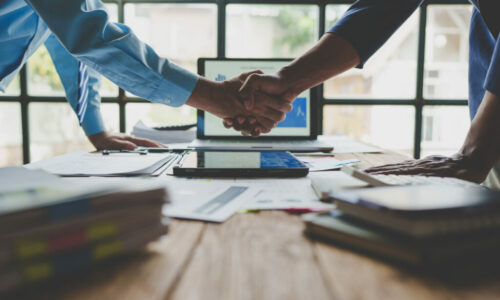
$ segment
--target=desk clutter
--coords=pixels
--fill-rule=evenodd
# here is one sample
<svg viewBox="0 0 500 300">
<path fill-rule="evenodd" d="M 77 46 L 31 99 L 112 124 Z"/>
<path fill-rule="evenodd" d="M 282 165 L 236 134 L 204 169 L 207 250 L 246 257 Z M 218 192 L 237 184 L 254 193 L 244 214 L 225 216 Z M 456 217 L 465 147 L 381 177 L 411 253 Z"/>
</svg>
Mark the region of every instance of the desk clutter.
<svg viewBox="0 0 500 300">
<path fill-rule="evenodd" d="M 156 141 L 164 144 L 183 143 L 189 143 L 193 141 L 196 137 L 196 124 L 183 125 L 179 126 L 172 126 L 154 127 L 154 128 L 147 126 L 143 121 L 138 121 L 134 126 L 131 132 L 132 135 L 137 137 L 144 138 Z"/>
<path fill-rule="evenodd" d="M 139 176 L 148 175 L 158 175 L 168 163 L 179 157 L 174 153 L 149 153 L 143 150 L 137 151 L 123 151 L 113 152 L 107 151 L 92 153 L 81 151 L 74 152 L 39 161 L 25 166 L 27 168 L 33 170 L 40 169 L 56 175 L 70 177 L 102 176 L 107 177 Z"/>
<path fill-rule="evenodd" d="M 145 245 L 166 233 L 168 218 L 176 218 L 221 223 L 236 214 L 264 210 L 280 210 L 294 212 L 315 212 L 302 216 L 306 226 L 305 233 L 313 238 L 374 254 L 391 260 L 419 266 L 464 261 L 472 257 L 485 257 L 500 250 L 500 208 L 500 195 L 478 186 L 430 185 L 365 188 L 373 184 L 369 181 L 338 169 L 361 162 L 354 158 L 339 161 L 334 153 L 287 154 L 309 171 L 308 177 L 290 178 L 283 176 L 268 176 L 264 178 L 250 178 L 241 174 L 223 178 L 198 176 L 182 177 L 174 176 L 174 168 L 188 160 L 185 149 L 142 148 L 132 151 L 74 152 L 29 164 L 22 168 L 0 168 L 0 292 L 27 282 L 33 282 L 70 273 L 121 254 L 141 250 Z M 192 156 L 206 168 L 224 168 L 233 161 L 248 168 L 270 168 L 264 163 L 262 152 L 252 152 L 253 161 L 248 161 L 241 152 L 223 152 L 218 156 L 194 151 L 197 155 Z M 353 141 L 345 137 L 337 136 L 330 139 L 337 142 L 335 149 L 375 153 L 376 149 Z"/>
<path fill-rule="evenodd" d="M 148 243 L 166 233 L 167 227 L 166 221 L 161 213 L 161 208 L 168 200 L 164 185 L 153 181 L 133 180 L 116 180 L 112 182 L 87 184 L 67 181 L 56 176 L 42 171 L 31 171 L 24 168 L 11 167 L 0 169 L 0 250 L 0 292 L 8 290 L 25 283 L 31 283 L 54 277 L 61 276 L 123 254 L 140 250 Z"/>
<path fill-rule="evenodd" d="M 305 215 L 303 218 L 306 223 L 306 234 L 312 237 L 321 239 L 394 261 L 420 267 L 432 267 L 448 265 L 463 265 L 497 257 L 500 247 L 500 192 L 484 188 L 435 185 L 384 187 L 332 192 L 330 196 L 338 209 L 327 212 Z"/>
</svg>

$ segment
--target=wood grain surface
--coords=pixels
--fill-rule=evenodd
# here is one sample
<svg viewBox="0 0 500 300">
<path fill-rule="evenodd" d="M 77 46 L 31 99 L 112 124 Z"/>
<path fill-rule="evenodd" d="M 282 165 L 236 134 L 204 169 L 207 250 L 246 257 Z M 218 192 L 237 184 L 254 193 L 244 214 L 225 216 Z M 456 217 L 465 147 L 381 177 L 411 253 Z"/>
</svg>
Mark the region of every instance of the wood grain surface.
<svg viewBox="0 0 500 300">
<path fill-rule="evenodd" d="M 371 257 L 332 245 L 309 239 L 303 234 L 304 226 L 299 215 L 278 211 L 237 214 L 223 224 L 217 224 L 179 220 L 173 221 L 168 234 L 163 238 L 150 244 L 146 250 L 140 253 L 58 281 L 27 287 L 10 295 L 6 295 L 6 299 L 32 298 L 41 299 L 270 299 L 492 299 L 500 299 L 500 275 L 485 276 L 484 279 L 475 277 L 458 283 L 451 283 L 405 269 Z M 335 157 L 341 159 L 360 158 L 362 168 L 380 164 L 398 162 L 407 158 L 398 154 L 389 152 L 378 154 L 340 154 Z"/>
</svg>

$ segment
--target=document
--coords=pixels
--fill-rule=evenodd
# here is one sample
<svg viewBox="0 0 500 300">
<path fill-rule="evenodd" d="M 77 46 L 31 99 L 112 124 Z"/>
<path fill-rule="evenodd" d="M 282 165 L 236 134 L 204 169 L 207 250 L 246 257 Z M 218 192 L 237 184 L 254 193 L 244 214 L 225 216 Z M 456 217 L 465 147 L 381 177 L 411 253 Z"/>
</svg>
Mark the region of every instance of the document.
<svg viewBox="0 0 500 300">
<path fill-rule="evenodd" d="M 15 191 L 19 191 L 29 189 L 33 189 L 45 185 L 55 185 L 59 182 L 60 178 L 52 174 L 41 171 L 29 171 L 24 168 L 20 167 L 6 167 L 4 168 L 0 168 L 0 194 L 3 193 Z"/>
<path fill-rule="evenodd" d="M 297 179 L 267 179 L 253 180 L 247 183 L 259 191 L 252 200 L 244 204 L 241 208 L 243 210 L 302 210 L 319 211 L 332 209 L 333 205 L 321 202 L 312 187 L 310 179 L 306 177 Z M 246 181 L 238 181 L 237 182 L 243 183 Z"/>
<path fill-rule="evenodd" d="M 338 170 L 344 165 L 349 165 L 361 162 L 357 159 L 343 160 L 342 161 L 331 157 L 309 156 L 305 155 L 306 156 L 300 156 L 300 154 L 296 154 L 297 158 L 298 158 L 308 167 L 310 172 Z"/>
<path fill-rule="evenodd" d="M 71 153 L 47 159 L 24 166 L 30 170 L 40 169 L 50 173 L 62 176 L 127 176 L 150 175 L 176 157 L 176 154 L 162 153 L 150 153 L 146 155 L 141 155 L 137 153 L 115 153 L 107 155 L 103 155 L 100 153 L 89 153 L 81 151 Z"/>
<path fill-rule="evenodd" d="M 171 204 L 165 205 L 163 209 L 164 216 L 215 222 L 222 222 L 226 220 L 242 207 L 246 202 L 251 201 L 259 191 L 258 188 L 244 184 L 234 182 L 230 180 L 203 180 L 177 179 L 167 182 Z"/>
<path fill-rule="evenodd" d="M 322 199 L 329 199 L 329 194 L 332 192 L 345 189 L 350 189 L 363 188 L 369 185 L 365 182 L 355 178 L 343 172 L 336 171 L 334 172 L 319 172 L 311 173 L 307 176 L 311 179 L 313 188 L 318 197 Z"/>
</svg>

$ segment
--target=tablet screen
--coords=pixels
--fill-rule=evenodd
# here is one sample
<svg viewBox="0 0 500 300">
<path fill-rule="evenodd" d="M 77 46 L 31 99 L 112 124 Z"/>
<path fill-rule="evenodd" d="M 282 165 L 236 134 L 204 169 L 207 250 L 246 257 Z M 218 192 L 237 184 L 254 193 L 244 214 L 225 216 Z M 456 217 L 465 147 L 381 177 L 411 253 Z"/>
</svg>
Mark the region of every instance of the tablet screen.
<svg viewBox="0 0 500 300">
<path fill-rule="evenodd" d="M 193 151 L 186 155 L 181 168 L 198 168 L 221 169 L 274 169 L 297 168 L 306 168 L 306 166 L 291 154 L 287 152 L 248 152 L 206 151 Z"/>
</svg>

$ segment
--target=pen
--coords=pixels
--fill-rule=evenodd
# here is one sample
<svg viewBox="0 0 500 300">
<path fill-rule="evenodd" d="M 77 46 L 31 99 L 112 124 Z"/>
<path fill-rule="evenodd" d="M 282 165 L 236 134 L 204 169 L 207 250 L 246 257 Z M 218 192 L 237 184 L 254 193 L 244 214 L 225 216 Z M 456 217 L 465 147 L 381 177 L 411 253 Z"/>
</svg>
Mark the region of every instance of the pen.
<svg viewBox="0 0 500 300">
<path fill-rule="evenodd" d="M 109 155 L 115 153 L 136 153 L 142 155 L 147 155 L 148 153 L 148 151 L 144 150 L 102 150 L 102 155 Z"/>
<path fill-rule="evenodd" d="M 145 151 L 149 153 L 169 153 L 173 152 L 180 153 L 190 150 L 192 150 L 192 148 L 171 148 L 151 147 L 142 147 L 142 146 L 135 149 L 138 151 Z"/>
<path fill-rule="evenodd" d="M 303 157 L 333 157 L 336 155 L 332 153 L 310 153 L 308 154 L 295 154 L 296 156 Z"/>
</svg>

